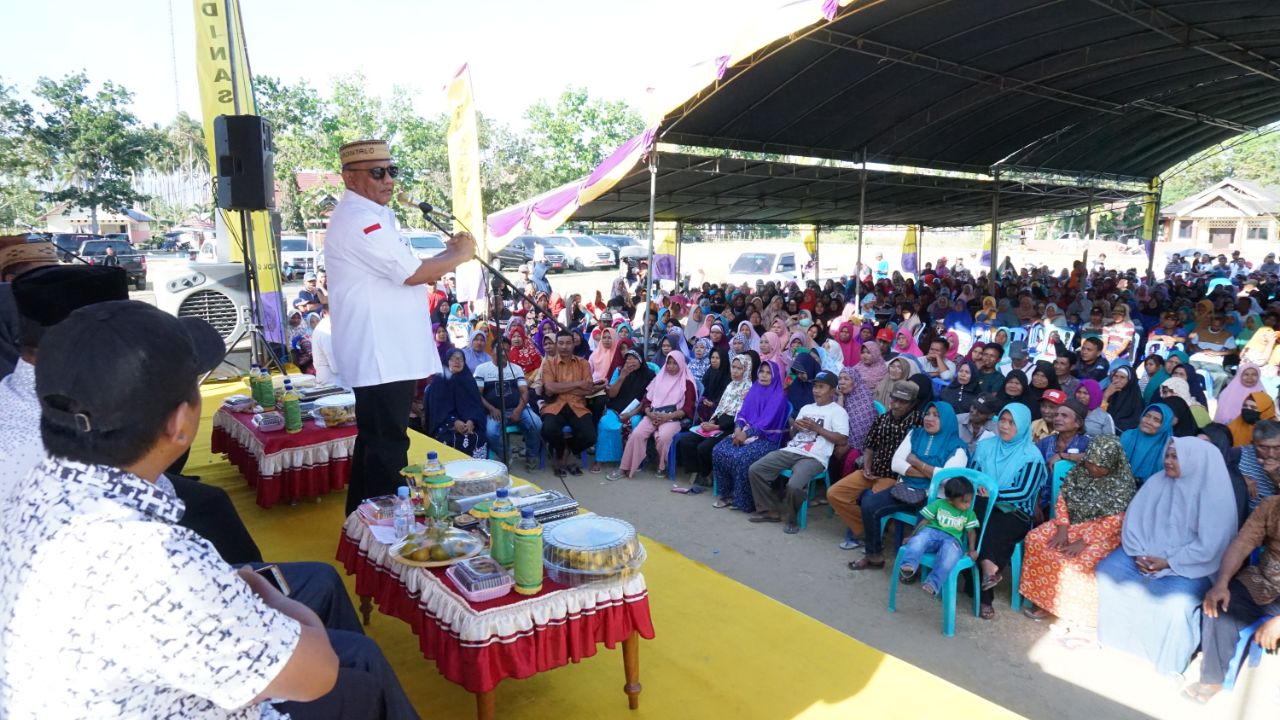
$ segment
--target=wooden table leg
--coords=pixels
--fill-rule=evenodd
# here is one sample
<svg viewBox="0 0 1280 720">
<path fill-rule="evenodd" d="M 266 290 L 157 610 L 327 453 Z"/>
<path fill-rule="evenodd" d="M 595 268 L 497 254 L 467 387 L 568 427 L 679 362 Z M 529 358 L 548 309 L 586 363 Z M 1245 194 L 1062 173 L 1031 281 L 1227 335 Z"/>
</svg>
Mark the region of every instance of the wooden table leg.
<svg viewBox="0 0 1280 720">
<path fill-rule="evenodd" d="M 630 637 L 623 641 L 623 657 L 626 682 L 624 690 L 628 697 L 629 709 L 634 710 L 638 709 L 639 697 L 642 687 L 639 681 L 639 633 L 633 632 Z"/>
<path fill-rule="evenodd" d="M 370 624 L 372 611 L 372 600 L 371 596 L 361 596 L 359 608 L 362 615 L 364 625 L 367 626 Z"/>
<path fill-rule="evenodd" d="M 494 720 L 496 711 L 495 706 L 495 689 L 481 693 L 474 693 L 476 698 L 476 711 L 478 720 Z"/>
</svg>

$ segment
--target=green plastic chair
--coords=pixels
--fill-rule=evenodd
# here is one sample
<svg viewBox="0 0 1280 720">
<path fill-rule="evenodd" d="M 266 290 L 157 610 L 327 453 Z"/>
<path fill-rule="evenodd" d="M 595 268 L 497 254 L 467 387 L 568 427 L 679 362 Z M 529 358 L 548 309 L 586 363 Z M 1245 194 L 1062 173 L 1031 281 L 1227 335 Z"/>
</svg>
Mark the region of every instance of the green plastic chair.
<svg viewBox="0 0 1280 720">
<path fill-rule="evenodd" d="M 1011 608 L 1016 611 L 1021 610 L 1022 598 L 1020 591 L 1020 582 L 1024 549 L 1024 541 L 1020 541 L 1015 547 L 1010 561 L 1011 575 Z M 1054 466 L 1049 504 L 1049 517 L 1053 518 L 1056 513 L 1056 501 L 1063 481 L 1067 473 L 1077 463 L 1060 459 Z"/>
<path fill-rule="evenodd" d="M 978 565 L 966 554 L 956 563 L 942 588 L 941 599 L 943 611 L 942 630 L 945 637 L 954 637 L 959 573 L 970 570 L 974 591 L 973 610 L 975 617 L 980 616 L 980 594 L 977 590 L 981 581 Z M 999 482 L 987 474 L 968 468 L 945 468 L 936 472 L 930 484 L 928 498 L 935 497 L 946 480 L 952 477 L 962 476 L 968 478 L 976 488 L 985 488 L 988 494 L 988 500 L 982 521 L 982 530 L 979 534 L 977 548 L 980 552 L 990 515 L 998 500 Z M 895 612 L 897 591 L 900 580 L 900 569 L 905 548 L 900 546 L 893 565 L 888 605 L 888 612 Z M 935 556 L 931 552 L 921 558 L 918 572 L 923 573 L 934 564 Z"/>
</svg>

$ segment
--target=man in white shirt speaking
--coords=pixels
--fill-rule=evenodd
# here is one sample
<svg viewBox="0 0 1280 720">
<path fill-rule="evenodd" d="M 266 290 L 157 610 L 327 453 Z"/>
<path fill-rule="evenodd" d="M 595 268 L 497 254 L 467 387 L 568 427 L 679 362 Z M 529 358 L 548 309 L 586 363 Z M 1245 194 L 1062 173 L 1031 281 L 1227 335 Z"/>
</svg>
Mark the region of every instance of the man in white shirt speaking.
<svg viewBox="0 0 1280 720">
<path fill-rule="evenodd" d="M 419 261 L 406 239 L 398 233 L 394 212 L 388 208 L 399 169 L 393 164 L 387 144 L 382 140 L 364 140 L 343 145 L 339 152 L 346 191 L 331 216 L 325 242 L 334 355 L 344 381 L 353 388 L 356 399 L 357 432 L 346 506 L 348 514 L 366 497 L 394 493 L 401 480 L 399 472 L 407 463 L 409 411 L 416 382 L 442 371 L 430 324 L 427 291 L 421 286 L 434 282 L 474 255 L 474 238 L 466 232 L 455 234 L 442 254 Z"/>
</svg>

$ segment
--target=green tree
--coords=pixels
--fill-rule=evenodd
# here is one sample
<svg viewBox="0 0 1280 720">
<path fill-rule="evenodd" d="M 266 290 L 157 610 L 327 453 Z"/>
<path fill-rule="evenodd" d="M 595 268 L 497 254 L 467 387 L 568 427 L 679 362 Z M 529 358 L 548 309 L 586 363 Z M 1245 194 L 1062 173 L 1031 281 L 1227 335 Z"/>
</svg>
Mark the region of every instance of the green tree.
<svg viewBox="0 0 1280 720">
<path fill-rule="evenodd" d="M 121 212 L 147 197 L 133 190 L 132 176 L 143 167 L 157 140 L 156 134 L 141 126 L 131 111 L 132 95 L 124 88 L 109 81 L 96 91 L 92 90 L 87 76 L 82 72 L 57 81 L 42 77 L 37 82 L 34 95 L 43 105 L 34 110 L 31 129 L 32 149 L 41 163 L 36 170 L 40 178 L 50 182 L 59 189 L 47 193 L 48 199 L 90 209 L 93 232 L 98 232 L 98 208 Z"/>
<path fill-rule="evenodd" d="M 532 146 L 530 154 L 539 171 L 535 184 L 535 191 L 545 191 L 587 175 L 615 149 L 643 129 L 643 121 L 639 113 L 623 101 L 611 101 L 591 98 L 585 88 L 567 87 L 553 105 L 539 100 L 524 113 L 529 126 L 528 137 Z"/>
<path fill-rule="evenodd" d="M 0 82 L 0 228 L 17 229 L 21 223 L 31 223 L 39 211 L 39 195 L 30 177 L 36 165 L 31 149 L 31 132 L 34 125 L 34 113 L 30 105 L 18 96 L 15 88 Z"/>
<path fill-rule="evenodd" d="M 332 142 L 328 135 L 334 119 L 330 107 L 317 90 L 304 80 L 292 86 L 277 78 L 266 76 L 254 77 L 255 100 L 259 114 L 271 123 L 275 150 L 274 161 L 275 180 L 280 190 L 280 212 L 284 229 L 301 232 L 305 229 L 309 216 L 304 210 L 304 204 L 297 181 L 297 172 L 304 170 L 323 170 L 331 168 L 334 162 L 329 152 Z"/>
</svg>

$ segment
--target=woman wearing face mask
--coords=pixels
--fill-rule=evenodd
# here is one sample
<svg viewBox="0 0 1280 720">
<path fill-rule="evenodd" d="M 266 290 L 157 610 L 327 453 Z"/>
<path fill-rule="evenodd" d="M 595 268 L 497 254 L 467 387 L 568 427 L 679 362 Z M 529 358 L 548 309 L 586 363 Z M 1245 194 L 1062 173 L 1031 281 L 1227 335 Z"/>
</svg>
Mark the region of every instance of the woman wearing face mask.
<svg viewBox="0 0 1280 720">
<path fill-rule="evenodd" d="M 1215 422 L 1227 424 L 1239 415 L 1245 398 L 1256 392 L 1265 392 L 1261 379 L 1261 373 L 1258 366 L 1250 364 L 1242 364 L 1234 377 L 1218 396 L 1216 410 L 1213 418 Z"/>
<path fill-rule="evenodd" d="M 1265 392 L 1256 392 L 1247 396 L 1243 401 L 1239 416 L 1230 422 L 1227 426 L 1231 433 L 1234 447 L 1243 447 L 1253 444 L 1253 428 L 1259 421 L 1276 419 L 1277 413 L 1274 401 Z"/>
</svg>

